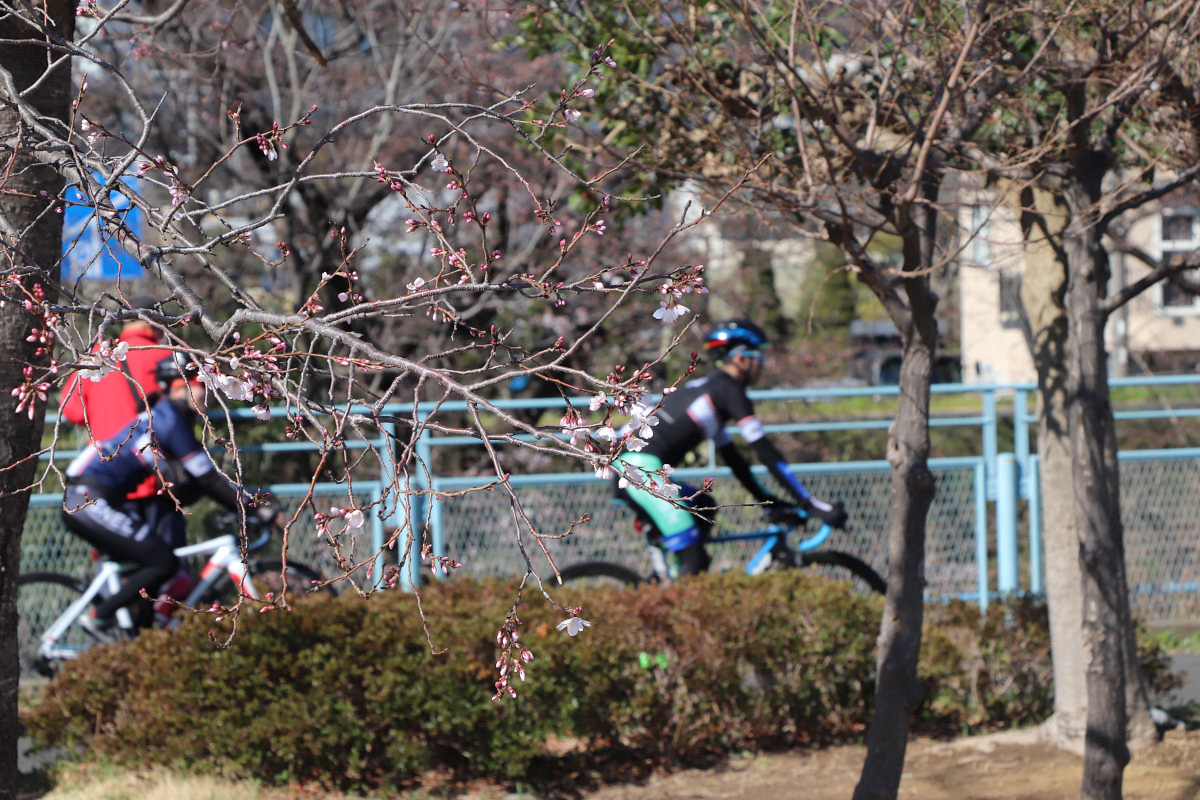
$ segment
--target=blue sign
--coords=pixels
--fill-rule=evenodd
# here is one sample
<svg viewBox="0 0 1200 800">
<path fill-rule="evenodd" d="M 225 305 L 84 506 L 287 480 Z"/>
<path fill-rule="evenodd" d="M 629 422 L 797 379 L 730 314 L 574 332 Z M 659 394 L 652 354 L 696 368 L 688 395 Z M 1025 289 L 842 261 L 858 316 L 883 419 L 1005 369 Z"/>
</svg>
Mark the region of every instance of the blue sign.
<svg viewBox="0 0 1200 800">
<path fill-rule="evenodd" d="M 62 279 L 65 284 L 80 278 L 109 281 L 137 279 L 143 275 L 143 269 L 135 257 L 130 254 L 112 237 L 103 236 L 93 207 L 86 196 L 76 186 L 67 186 L 64 213 L 63 250 L 64 254 Z M 109 201 L 122 217 L 126 226 L 140 237 L 144 222 L 144 213 L 132 205 L 124 195 L 114 190 L 109 196 Z M 131 187 L 136 187 L 134 179 L 125 177 L 124 182 Z"/>
</svg>

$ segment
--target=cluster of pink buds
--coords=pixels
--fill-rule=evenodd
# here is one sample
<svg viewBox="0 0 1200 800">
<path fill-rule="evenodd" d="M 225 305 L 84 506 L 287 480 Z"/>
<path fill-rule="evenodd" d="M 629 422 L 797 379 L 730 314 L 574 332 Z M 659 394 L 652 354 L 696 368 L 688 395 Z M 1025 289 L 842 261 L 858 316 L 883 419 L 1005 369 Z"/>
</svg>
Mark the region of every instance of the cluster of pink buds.
<svg viewBox="0 0 1200 800">
<path fill-rule="evenodd" d="M 23 381 L 21 385 L 13 389 L 11 395 L 19 399 L 14 413 L 26 412 L 29 419 L 33 421 L 36 411 L 36 402 L 46 403 L 48 397 L 47 393 L 50 388 L 50 383 L 43 381 L 35 381 L 32 365 L 23 368 Z"/>
<path fill-rule="evenodd" d="M 541 208 L 537 208 L 534 213 L 539 222 L 545 225 L 549 228 L 549 233 L 553 236 L 555 229 L 562 226 L 562 222 L 554 218 L 550 212 Z"/>
<path fill-rule="evenodd" d="M 86 133 L 89 146 L 93 146 L 104 134 L 103 130 L 85 117 L 81 121 L 81 130 Z"/>
<path fill-rule="evenodd" d="M 658 292 L 666 298 L 660 302 L 660 307 L 653 313 L 653 317 L 661 320 L 665 323 L 670 323 L 690 312 L 689 308 L 680 302 L 681 298 L 688 293 L 707 294 L 708 290 L 704 283 L 702 273 L 705 266 L 697 265 L 692 268 L 684 268 L 671 277 L 671 282 L 660 285 Z"/>
<path fill-rule="evenodd" d="M 325 309 L 318 301 L 315 293 L 305 301 L 299 312 L 306 316 L 315 316 Z"/>
<path fill-rule="evenodd" d="M 171 183 L 167 189 L 172 199 L 172 207 L 178 207 L 188 199 L 191 195 L 191 188 L 177 179 L 172 178 Z"/>
<path fill-rule="evenodd" d="M 44 306 L 37 306 L 27 300 L 25 304 L 27 309 L 36 315 L 41 312 L 40 327 L 33 327 L 26 338 L 26 342 L 38 344 L 33 355 L 40 356 L 49 353 L 56 338 L 56 334 L 54 330 L 60 319 L 59 315 L 45 310 Z"/>
<path fill-rule="evenodd" d="M 445 556 L 433 555 L 431 544 L 424 544 L 422 551 L 422 559 L 430 562 L 432 573 L 435 577 L 439 575 L 449 575 L 451 571 L 456 570 L 462 566 L 462 564 L 449 557 Z"/>
<path fill-rule="evenodd" d="M 524 682 L 526 676 L 524 666 L 534 660 L 532 652 L 518 642 L 518 627 L 522 623 L 512 614 L 498 631 L 496 639 L 500 652 L 496 665 L 499 675 L 495 682 L 496 692 L 491 700 L 498 701 L 506 694 L 514 699 L 518 694 L 511 683 L 511 678 L 514 673 Z"/>
<path fill-rule="evenodd" d="M 603 80 L 604 76 L 600 66 L 616 68 L 616 62 L 610 57 L 605 54 L 614 41 L 610 39 L 607 43 L 597 48 L 591 55 L 588 72 L 568 90 L 564 89 L 560 93 L 560 102 L 559 106 L 563 111 L 564 118 L 569 122 L 574 123 L 578 122 L 581 117 L 581 113 L 578 109 L 566 106 L 569 101 L 591 98 L 595 93 L 594 89 L 585 86 L 590 79 Z"/>
<path fill-rule="evenodd" d="M 278 159 L 279 154 L 277 148 L 288 149 L 288 145 L 282 140 L 279 123 L 277 121 L 272 123 L 272 130 L 267 133 L 257 133 L 255 137 L 257 145 L 268 161 L 274 161 Z"/>
<path fill-rule="evenodd" d="M 365 297 L 351 288 L 351 291 L 339 292 L 337 296 L 338 301 L 342 303 L 360 303 L 364 301 Z M 357 271 L 353 270 L 348 270 L 340 273 L 352 287 L 359 278 Z M 328 273 L 322 273 L 321 280 L 322 287 L 336 276 Z"/>
<path fill-rule="evenodd" d="M 343 508 L 336 506 L 331 506 L 328 514 L 318 512 L 313 515 L 317 525 L 318 537 L 329 537 L 329 526 L 335 520 L 340 519 L 345 521 L 343 531 L 357 530 L 362 529 L 365 523 L 365 517 L 361 508 Z"/>
<path fill-rule="evenodd" d="M 22 289 L 19 278 L 16 275 L 10 274 L 0 277 L 0 308 L 3 308 L 7 303 L 9 295 L 19 293 Z"/>
<path fill-rule="evenodd" d="M 393 179 L 389 170 L 384 166 L 378 162 L 373 160 L 374 167 L 376 172 L 376 181 L 382 183 L 387 184 L 391 191 L 402 192 L 404 188 L 402 182 L 398 179 Z"/>
</svg>

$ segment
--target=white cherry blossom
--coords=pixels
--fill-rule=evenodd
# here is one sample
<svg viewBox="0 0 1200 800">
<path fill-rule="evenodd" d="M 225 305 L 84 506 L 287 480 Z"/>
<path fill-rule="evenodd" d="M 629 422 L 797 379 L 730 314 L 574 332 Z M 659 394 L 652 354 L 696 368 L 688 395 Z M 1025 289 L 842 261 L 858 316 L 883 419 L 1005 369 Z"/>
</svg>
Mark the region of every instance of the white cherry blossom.
<svg viewBox="0 0 1200 800">
<path fill-rule="evenodd" d="M 641 404 L 636 404 L 631 410 L 631 417 L 630 428 L 635 431 L 637 435 L 645 439 L 651 438 L 653 434 L 652 428 L 658 425 L 659 421 L 651 409 Z"/>
<path fill-rule="evenodd" d="M 566 619 L 559 623 L 556 627 L 557 630 L 564 631 L 570 636 L 574 637 L 584 629 L 591 626 L 591 623 L 578 617 L 573 616 Z"/>
<path fill-rule="evenodd" d="M 661 302 L 660 306 L 657 310 L 653 312 L 653 317 L 669 324 L 685 314 L 689 313 L 690 309 L 672 300 Z"/>
</svg>

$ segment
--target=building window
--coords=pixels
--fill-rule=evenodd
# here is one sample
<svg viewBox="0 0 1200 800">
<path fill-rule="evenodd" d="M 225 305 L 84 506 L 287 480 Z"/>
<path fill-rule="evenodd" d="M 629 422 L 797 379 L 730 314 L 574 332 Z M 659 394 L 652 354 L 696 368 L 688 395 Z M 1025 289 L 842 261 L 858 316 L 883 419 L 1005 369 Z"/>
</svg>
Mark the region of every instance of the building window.
<svg viewBox="0 0 1200 800">
<path fill-rule="evenodd" d="M 1006 327 L 1013 327 L 1019 324 L 1021 309 L 1020 291 L 1021 287 L 1021 273 L 1014 271 L 999 273 L 999 293 L 998 304 L 1001 323 Z"/>
<path fill-rule="evenodd" d="M 1200 213 L 1192 209 L 1174 209 L 1163 212 L 1159 219 L 1159 257 L 1168 263 L 1178 263 L 1200 248 Z M 1161 313 L 1173 315 L 1187 315 L 1200 314 L 1200 298 L 1187 293 L 1168 281 L 1161 281 L 1158 285 L 1158 305 Z M 1200 279 L 1195 269 L 1185 275 L 1192 281 Z"/>
</svg>

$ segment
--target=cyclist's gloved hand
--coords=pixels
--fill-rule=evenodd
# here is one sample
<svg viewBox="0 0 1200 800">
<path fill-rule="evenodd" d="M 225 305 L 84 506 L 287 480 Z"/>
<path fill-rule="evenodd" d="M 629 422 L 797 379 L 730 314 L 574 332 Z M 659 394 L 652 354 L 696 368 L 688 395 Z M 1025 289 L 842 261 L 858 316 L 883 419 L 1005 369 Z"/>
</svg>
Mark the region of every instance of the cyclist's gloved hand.
<svg viewBox="0 0 1200 800">
<path fill-rule="evenodd" d="M 778 498 L 772 498 L 764 508 L 767 519 L 772 522 L 780 522 L 787 521 L 794 518 L 797 513 L 797 508 L 794 504 Z"/>
<path fill-rule="evenodd" d="M 779 498 L 771 498 L 764 502 L 762 509 L 769 522 L 785 522 L 797 523 L 797 506 L 790 501 Z"/>
<path fill-rule="evenodd" d="M 842 503 L 838 501 L 831 503 L 821 500 L 815 497 L 809 497 L 809 503 L 810 511 L 832 527 L 840 529 L 844 527 L 848 519 L 848 515 Z"/>
</svg>

